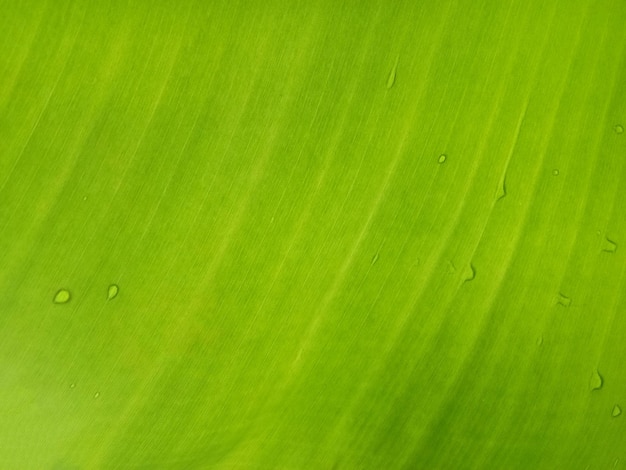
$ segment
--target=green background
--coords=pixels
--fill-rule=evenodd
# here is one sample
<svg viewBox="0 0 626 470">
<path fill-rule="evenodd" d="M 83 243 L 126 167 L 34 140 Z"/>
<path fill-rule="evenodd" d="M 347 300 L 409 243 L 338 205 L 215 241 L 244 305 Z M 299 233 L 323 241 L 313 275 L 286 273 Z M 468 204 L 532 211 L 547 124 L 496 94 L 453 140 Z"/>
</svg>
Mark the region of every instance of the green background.
<svg viewBox="0 0 626 470">
<path fill-rule="evenodd" d="M 617 126 L 626 126 L 626 4 L 622 1 L 390 1 L 340 2 L 166 1 L 84 1 L 0 1 L 0 468 L 7 469 L 422 469 L 488 468 L 579 469 L 626 468 L 626 416 L 611 416 L 626 406 L 625 208 L 626 137 Z M 69 303 L 52 302 L 62 287 L 72 292 Z M 107 300 L 109 285 L 119 285 L 119 295 Z"/>
</svg>

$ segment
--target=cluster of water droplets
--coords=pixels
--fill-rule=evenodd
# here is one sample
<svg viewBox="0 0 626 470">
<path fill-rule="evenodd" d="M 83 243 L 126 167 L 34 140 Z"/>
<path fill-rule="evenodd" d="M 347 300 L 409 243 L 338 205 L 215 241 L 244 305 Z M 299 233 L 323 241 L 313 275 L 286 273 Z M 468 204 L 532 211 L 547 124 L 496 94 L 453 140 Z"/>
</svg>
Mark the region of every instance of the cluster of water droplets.
<svg viewBox="0 0 626 470">
<path fill-rule="evenodd" d="M 595 369 L 591 375 L 589 382 L 589 388 L 591 392 L 595 392 L 601 390 L 604 385 L 604 378 L 600 373 L 598 369 Z M 621 416 L 622 410 L 619 404 L 614 404 L 610 415 L 614 418 Z"/>
<path fill-rule="evenodd" d="M 54 296 L 53 301 L 56 304 L 66 304 L 71 300 L 72 296 L 68 288 L 63 288 L 58 290 Z M 114 299 L 119 293 L 119 286 L 116 284 L 110 284 L 107 291 L 107 299 L 110 300 Z M 100 398 L 100 392 L 96 391 L 93 396 L 94 400 Z M 76 388 L 76 383 L 72 382 L 69 387 L 73 390 Z"/>
<path fill-rule="evenodd" d="M 72 295 L 68 288 L 60 288 L 55 294 L 52 301 L 56 304 L 64 304 L 68 303 L 71 299 Z M 110 284 L 107 291 L 107 299 L 111 300 L 118 296 L 119 290 L 119 286 L 116 284 Z"/>
</svg>

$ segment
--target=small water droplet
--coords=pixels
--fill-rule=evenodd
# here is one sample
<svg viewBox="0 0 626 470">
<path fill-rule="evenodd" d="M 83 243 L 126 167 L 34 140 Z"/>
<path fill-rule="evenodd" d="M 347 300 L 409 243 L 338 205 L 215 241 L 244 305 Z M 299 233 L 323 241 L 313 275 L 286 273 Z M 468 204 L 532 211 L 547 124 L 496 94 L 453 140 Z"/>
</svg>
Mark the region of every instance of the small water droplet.
<svg viewBox="0 0 626 470">
<path fill-rule="evenodd" d="M 446 160 L 447 159 L 447 155 L 445 154 L 441 154 L 438 158 L 438 162 L 439 164 L 443 164 Z"/>
<path fill-rule="evenodd" d="M 119 291 L 119 286 L 115 284 L 111 284 L 108 288 L 107 298 L 110 300 L 114 298 L 118 295 Z"/>
<path fill-rule="evenodd" d="M 538 339 L 537 340 L 537 346 L 541 346 L 542 345 L 544 340 L 543 335 L 540 335 Z"/>
<path fill-rule="evenodd" d="M 55 295 L 53 301 L 57 304 L 63 304 L 67 303 L 71 299 L 71 295 L 68 289 L 60 289 Z"/>
<path fill-rule="evenodd" d="M 379 259 L 379 253 L 377 253 L 372 257 L 371 261 L 371 265 L 372 265 L 376 264 Z"/>
<path fill-rule="evenodd" d="M 604 380 L 602 376 L 596 368 L 592 374 L 589 381 L 589 386 L 591 391 L 598 390 L 602 389 Z"/>
<path fill-rule="evenodd" d="M 552 174 L 554 176 L 558 176 L 560 173 L 558 169 L 553 169 Z"/>
<path fill-rule="evenodd" d="M 467 282 L 472 281 L 475 279 L 476 275 L 476 270 L 473 264 L 471 263 L 470 263 L 466 270 L 465 275 L 464 281 L 462 282 Z"/>
<path fill-rule="evenodd" d="M 506 175 L 502 180 L 498 188 L 498 191 L 496 195 L 496 200 L 500 200 L 503 198 L 507 196 L 506 181 Z"/>
<path fill-rule="evenodd" d="M 75 385 L 77 384 L 73 383 L 71 385 L 70 383 L 70 388 L 73 389 L 77 386 Z"/>
<path fill-rule="evenodd" d="M 612 415 L 613 417 L 617 417 L 621 415 L 622 413 L 621 407 L 620 406 L 616 404 L 613 409 L 612 411 Z"/>
<path fill-rule="evenodd" d="M 393 67 L 390 72 L 386 85 L 386 89 L 390 89 L 394 86 L 396 79 L 397 66 L 398 62 L 396 58 L 396 61 Z"/>
<path fill-rule="evenodd" d="M 616 252 L 617 248 L 617 243 L 613 241 L 607 237 L 605 237 L 602 250 L 604 252 L 612 253 Z"/>
<path fill-rule="evenodd" d="M 96 399 L 100 397 L 100 392 L 96 392 L 94 395 L 95 400 Z"/>
<path fill-rule="evenodd" d="M 453 274 L 456 273 L 457 269 L 455 265 L 452 261 L 449 260 L 447 264 L 448 264 L 448 272 L 449 274 Z"/>
<path fill-rule="evenodd" d="M 84 196 L 83 199 L 83 201 L 87 201 L 88 197 L 86 196 Z"/>
<path fill-rule="evenodd" d="M 614 126 L 614 130 L 616 134 L 623 134 L 624 132 L 624 127 L 622 125 L 618 124 Z"/>
<path fill-rule="evenodd" d="M 561 293 L 559 293 L 557 303 L 563 306 L 568 307 L 571 305 L 571 298 Z"/>
</svg>

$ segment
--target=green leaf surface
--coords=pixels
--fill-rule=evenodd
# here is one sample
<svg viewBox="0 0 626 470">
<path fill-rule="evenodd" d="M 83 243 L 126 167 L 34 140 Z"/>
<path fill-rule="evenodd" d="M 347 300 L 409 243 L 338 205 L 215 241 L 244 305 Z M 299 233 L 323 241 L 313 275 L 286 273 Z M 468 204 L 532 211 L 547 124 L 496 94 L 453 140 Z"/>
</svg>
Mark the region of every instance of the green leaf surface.
<svg viewBox="0 0 626 470">
<path fill-rule="evenodd" d="M 0 469 L 626 469 L 626 220 L 626 2 L 613 0 L 283 2 L 278 1 L 0 1 L 0 437 Z"/>
</svg>

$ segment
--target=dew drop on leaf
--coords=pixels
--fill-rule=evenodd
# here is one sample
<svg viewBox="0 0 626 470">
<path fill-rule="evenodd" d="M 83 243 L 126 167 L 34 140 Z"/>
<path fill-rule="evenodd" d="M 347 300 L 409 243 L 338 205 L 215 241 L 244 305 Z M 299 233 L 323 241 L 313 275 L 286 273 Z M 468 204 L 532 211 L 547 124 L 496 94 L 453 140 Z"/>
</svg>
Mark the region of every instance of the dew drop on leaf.
<svg viewBox="0 0 626 470">
<path fill-rule="evenodd" d="M 624 132 L 624 127 L 622 125 L 618 124 L 614 126 L 614 130 L 616 134 L 623 134 Z"/>
<path fill-rule="evenodd" d="M 607 237 L 605 237 L 605 239 L 603 243 L 603 246 L 602 251 L 612 253 L 616 252 L 617 248 L 617 244 L 613 241 Z"/>
<path fill-rule="evenodd" d="M 569 307 L 571 304 L 571 298 L 561 293 L 559 293 L 557 303 L 565 307 Z"/>
<path fill-rule="evenodd" d="M 94 395 L 95 400 L 96 399 L 100 397 L 100 392 L 96 392 Z"/>
<path fill-rule="evenodd" d="M 621 415 L 622 413 L 621 407 L 620 406 L 616 404 L 613 409 L 612 411 L 612 415 L 613 417 L 617 417 Z"/>
<path fill-rule="evenodd" d="M 379 259 L 379 253 L 377 253 L 372 257 L 371 264 L 372 265 L 373 265 L 377 263 Z"/>
<path fill-rule="evenodd" d="M 396 80 L 397 62 L 397 59 L 396 62 L 391 70 L 387 80 L 386 87 L 387 89 L 391 89 L 394 85 Z"/>
<path fill-rule="evenodd" d="M 498 191 L 496 195 L 496 200 L 498 201 L 507 196 L 507 175 L 506 171 L 505 171 L 498 185 Z"/>
<path fill-rule="evenodd" d="M 60 289 L 55 295 L 53 301 L 57 304 L 64 304 L 70 301 L 71 295 L 68 289 Z"/>
<path fill-rule="evenodd" d="M 558 169 L 554 169 L 552 172 L 553 177 L 554 176 L 558 176 L 560 173 Z"/>
<path fill-rule="evenodd" d="M 119 291 L 119 286 L 115 284 L 111 284 L 108 289 L 107 297 L 109 301 L 110 300 L 114 298 L 118 295 Z"/>
<path fill-rule="evenodd" d="M 441 154 L 438 158 L 438 162 L 439 164 L 443 164 L 446 160 L 447 159 L 447 155 L 445 154 Z"/>
<path fill-rule="evenodd" d="M 597 369 L 596 369 L 591 376 L 589 382 L 590 391 L 599 390 L 603 387 L 603 382 L 604 382 L 603 378 Z"/>
<path fill-rule="evenodd" d="M 453 274 L 456 273 L 457 269 L 456 266 L 453 261 L 449 260 L 447 264 L 448 266 L 448 272 L 449 274 Z"/>
<path fill-rule="evenodd" d="M 473 264 L 471 262 L 467 268 L 466 266 L 465 273 L 465 277 L 463 282 L 468 282 L 474 280 L 476 276 L 476 270 Z"/>
</svg>

